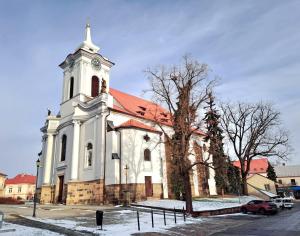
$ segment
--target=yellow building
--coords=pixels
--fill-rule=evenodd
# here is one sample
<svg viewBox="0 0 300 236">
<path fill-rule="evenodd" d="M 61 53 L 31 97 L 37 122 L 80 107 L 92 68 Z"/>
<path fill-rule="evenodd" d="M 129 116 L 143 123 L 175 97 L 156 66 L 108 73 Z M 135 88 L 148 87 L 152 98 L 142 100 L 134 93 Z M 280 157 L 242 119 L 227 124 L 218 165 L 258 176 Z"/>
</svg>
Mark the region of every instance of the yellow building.
<svg viewBox="0 0 300 236">
<path fill-rule="evenodd" d="M 247 180 L 248 188 L 248 193 L 249 195 L 253 195 L 263 199 L 268 200 L 272 197 L 278 196 L 277 195 L 275 183 L 275 182 L 260 174 L 252 174 L 254 175 L 250 175 Z"/>
<path fill-rule="evenodd" d="M 3 197 L 4 195 L 5 184 L 6 176 L 8 176 L 0 172 L 0 197 Z"/>
<path fill-rule="evenodd" d="M 20 200 L 32 200 L 34 195 L 35 189 L 36 176 L 25 174 L 19 174 L 13 178 L 5 180 L 5 197 L 11 197 Z"/>
</svg>

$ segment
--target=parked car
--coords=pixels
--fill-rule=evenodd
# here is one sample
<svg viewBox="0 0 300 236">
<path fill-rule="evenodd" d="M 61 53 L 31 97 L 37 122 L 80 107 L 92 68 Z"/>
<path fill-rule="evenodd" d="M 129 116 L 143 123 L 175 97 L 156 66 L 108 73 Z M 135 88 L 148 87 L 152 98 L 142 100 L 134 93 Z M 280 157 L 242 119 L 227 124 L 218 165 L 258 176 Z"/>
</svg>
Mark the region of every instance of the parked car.
<svg viewBox="0 0 300 236">
<path fill-rule="evenodd" d="M 283 208 L 292 209 L 294 204 L 295 203 L 293 203 L 291 198 L 275 198 L 277 199 L 273 199 L 274 204 L 276 204 L 277 208 L 280 208 L 285 209 Z"/>
<path fill-rule="evenodd" d="M 253 200 L 249 202 L 241 207 L 241 211 L 246 214 L 248 212 L 264 214 L 269 213 L 276 214 L 277 212 L 277 205 L 269 201 L 257 200 Z"/>
</svg>

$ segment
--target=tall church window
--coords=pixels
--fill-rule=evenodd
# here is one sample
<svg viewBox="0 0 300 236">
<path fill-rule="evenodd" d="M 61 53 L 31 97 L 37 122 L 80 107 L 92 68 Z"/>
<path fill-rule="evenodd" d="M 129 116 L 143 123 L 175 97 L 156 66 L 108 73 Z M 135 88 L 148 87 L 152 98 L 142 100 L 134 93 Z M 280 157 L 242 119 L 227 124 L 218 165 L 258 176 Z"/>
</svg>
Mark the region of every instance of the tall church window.
<svg viewBox="0 0 300 236">
<path fill-rule="evenodd" d="M 149 149 L 145 149 L 144 152 L 144 161 L 151 161 L 151 151 Z"/>
<path fill-rule="evenodd" d="M 65 135 L 62 136 L 61 149 L 61 161 L 65 161 L 66 153 L 67 136 Z"/>
<path fill-rule="evenodd" d="M 93 97 L 97 97 L 99 94 L 99 80 L 97 76 L 93 76 L 92 79 L 91 92 L 91 96 Z"/>
<path fill-rule="evenodd" d="M 70 100 L 73 96 L 74 92 L 74 78 L 72 77 L 70 78 L 69 89 L 69 98 Z"/>
<path fill-rule="evenodd" d="M 93 150 L 93 145 L 90 143 L 88 143 L 86 147 L 86 166 L 88 167 L 92 166 Z"/>
</svg>

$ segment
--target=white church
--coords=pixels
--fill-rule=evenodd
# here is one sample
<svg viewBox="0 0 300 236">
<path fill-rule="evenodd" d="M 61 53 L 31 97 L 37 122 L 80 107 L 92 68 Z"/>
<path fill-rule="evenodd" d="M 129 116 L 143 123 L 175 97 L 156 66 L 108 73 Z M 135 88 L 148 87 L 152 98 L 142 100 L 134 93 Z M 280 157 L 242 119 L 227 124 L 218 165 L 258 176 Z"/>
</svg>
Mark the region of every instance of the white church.
<svg viewBox="0 0 300 236">
<path fill-rule="evenodd" d="M 172 128 L 167 111 L 153 102 L 110 88 L 110 69 L 114 66 L 113 62 L 99 53 L 99 47 L 92 43 L 90 25 L 86 24 L 85 39 L 73 53 L 69 54 L 59 66 L 63 71 L 62 95 L 59 114 L 55 116 L 49 112 L 44 125 L 41 129 L 42 135 L 42 151 L 39 155 L 40 161 L 37 192 L 41 203 L 90 204 L 117 203 L 125 199 L 125 195 L 130 197 L 131 201 L 141 200 L 149 198 L 174 198 L 171 181 L 172 165 L 170 150 L 166 144 L 164 135 L 157 124 L 158 119 L 166 130 L 172 133 Z M 195 166 L 191 174 L 192 196 L 201 196 L 216 195 L 216 190 L 214 178 L 214 171 L 203 166 Z M 195 147 L 195 155 L 191 155 L 190 160 L 195 161 L 209 157 L 204 147 L 203 133 L 199 132 L 193 135 L 193 143 Z"/>
</svg>

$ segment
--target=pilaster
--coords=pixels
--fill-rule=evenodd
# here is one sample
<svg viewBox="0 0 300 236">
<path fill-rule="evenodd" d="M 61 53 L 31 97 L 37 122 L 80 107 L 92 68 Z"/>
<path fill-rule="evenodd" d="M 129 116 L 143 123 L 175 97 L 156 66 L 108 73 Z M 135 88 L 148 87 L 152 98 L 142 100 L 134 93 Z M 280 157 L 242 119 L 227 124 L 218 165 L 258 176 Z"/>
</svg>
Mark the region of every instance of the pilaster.
<svg viewBox="0 0 300 236">
<path fill-rule="evenodd" d="M 73 144 L 71 168 L 71 180 L 77 180 L 78 178 L 78 171 L 79 155 L 80 137 L 80 126 L 81 122 L 78 120 L 74 120 L 73 123 L 74 124 L 73 131 Z"/>
</svg>

